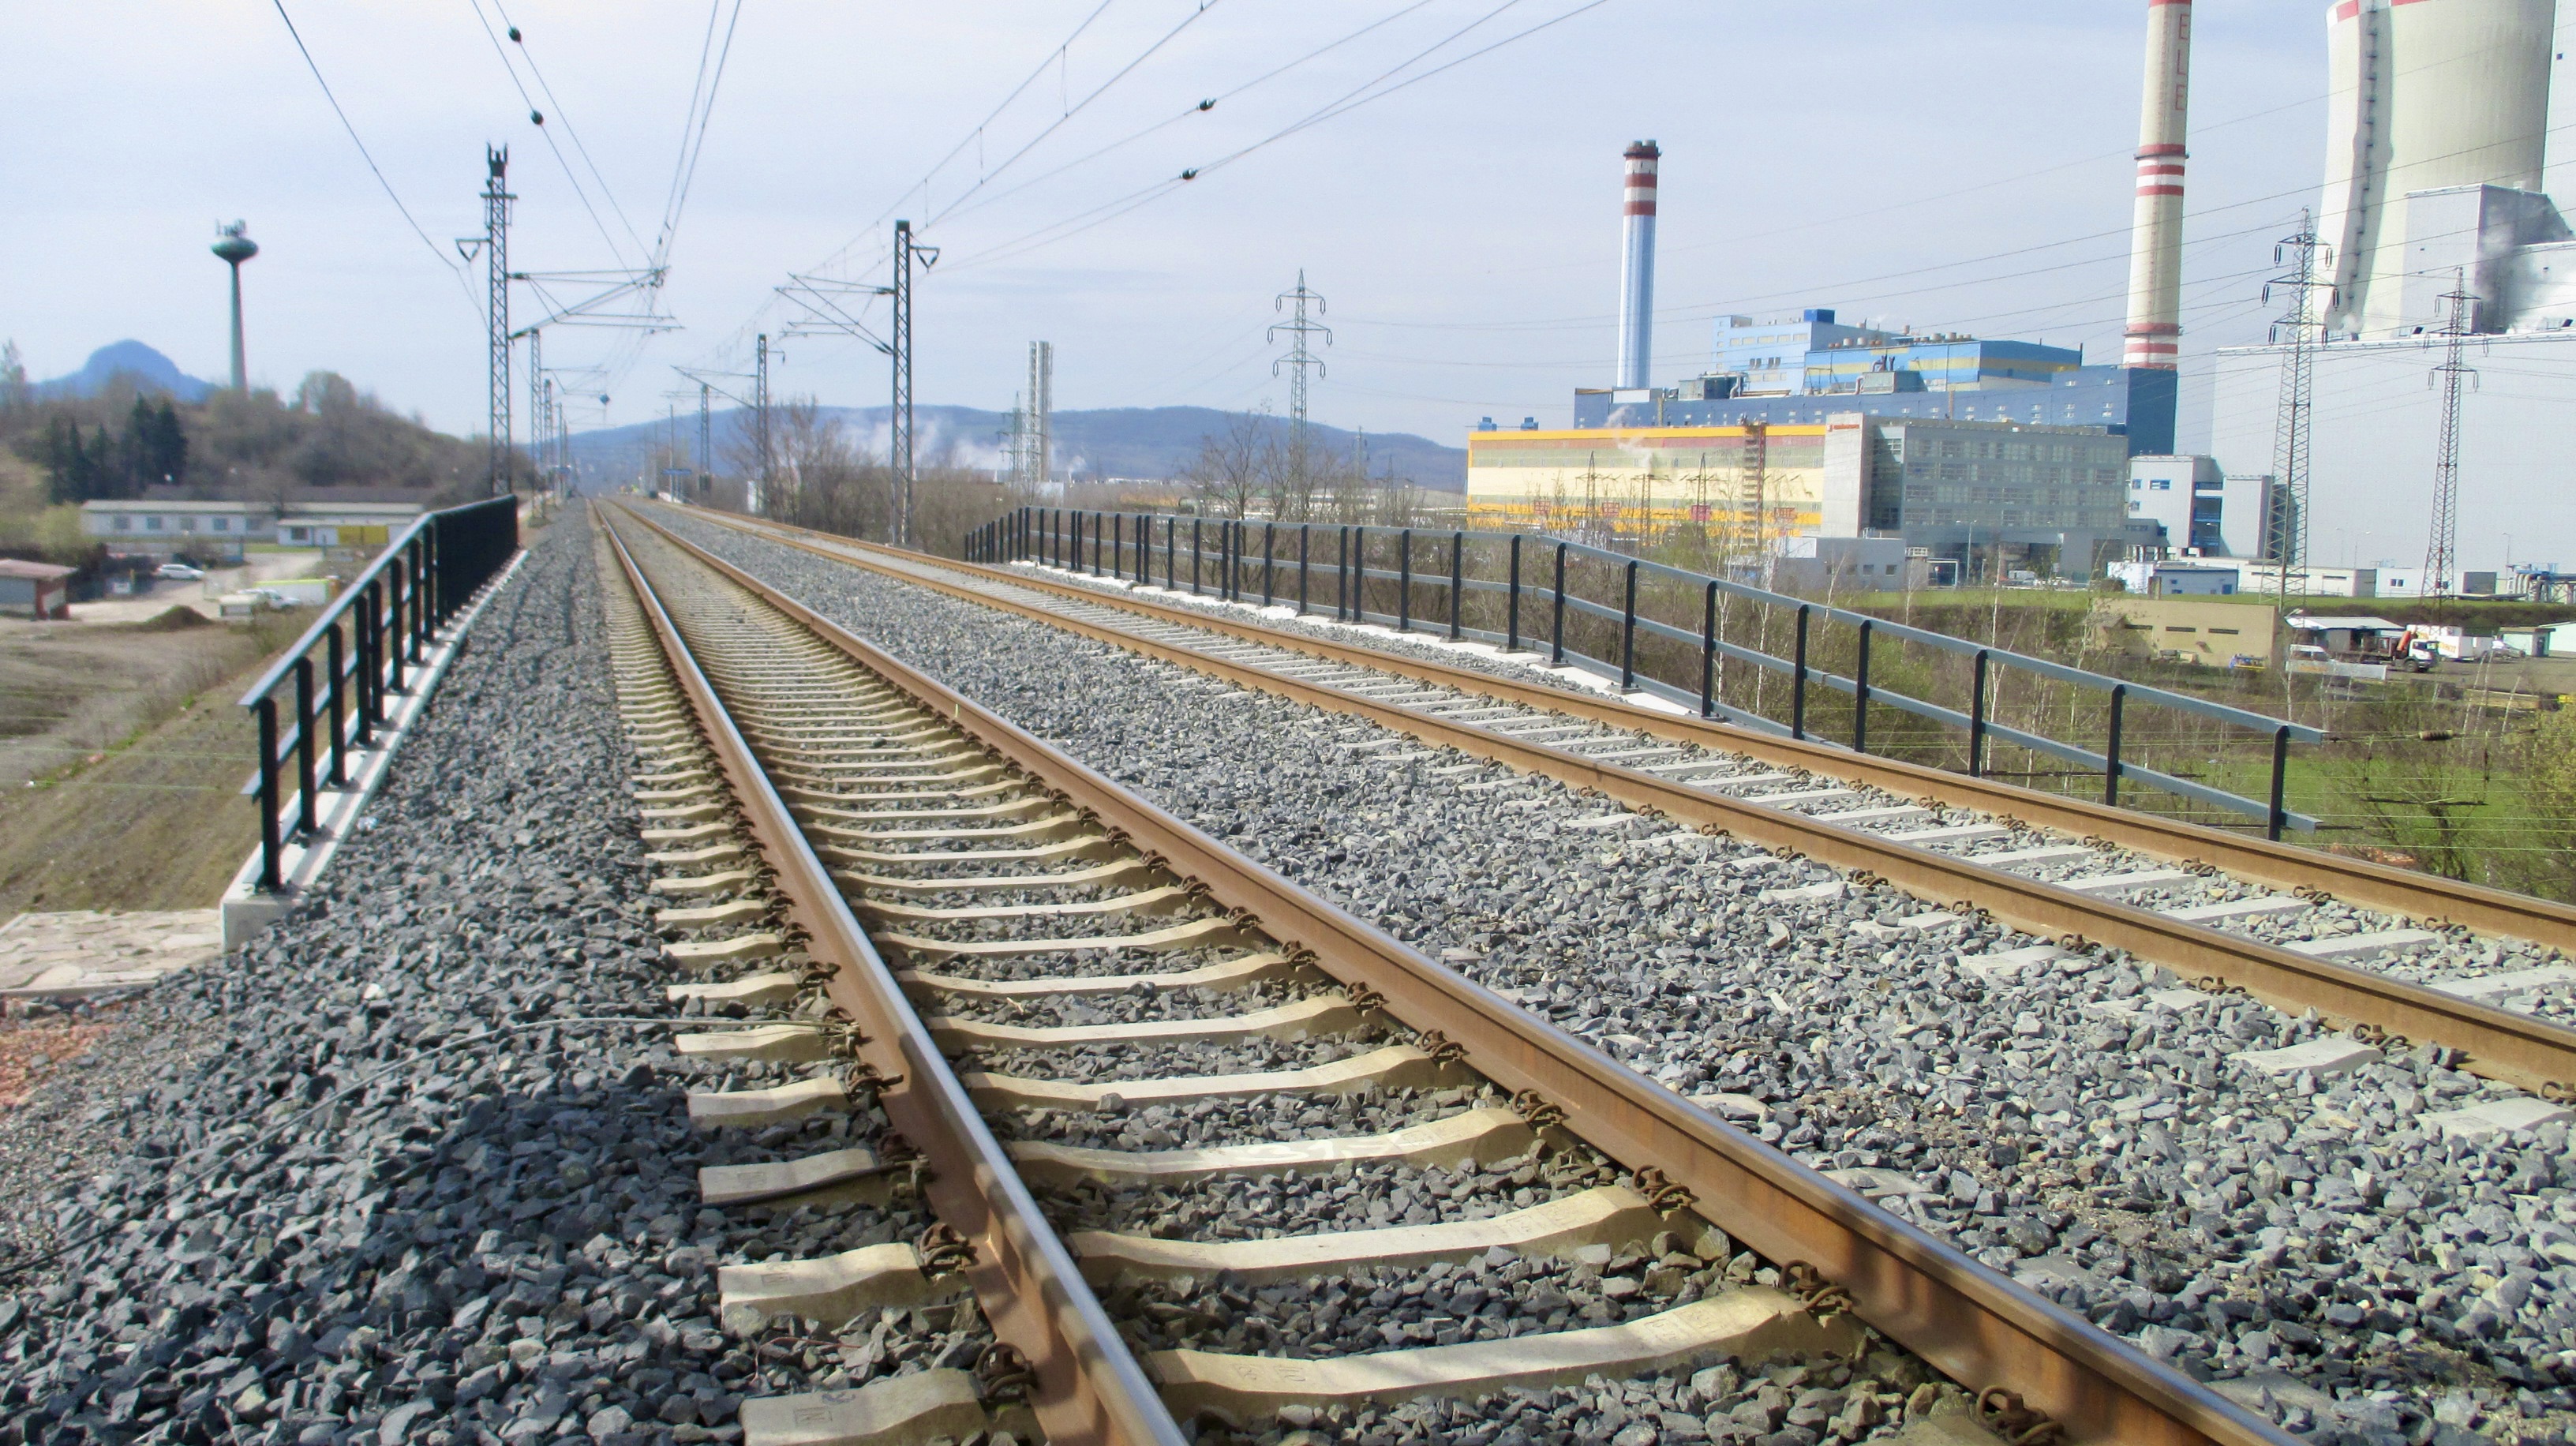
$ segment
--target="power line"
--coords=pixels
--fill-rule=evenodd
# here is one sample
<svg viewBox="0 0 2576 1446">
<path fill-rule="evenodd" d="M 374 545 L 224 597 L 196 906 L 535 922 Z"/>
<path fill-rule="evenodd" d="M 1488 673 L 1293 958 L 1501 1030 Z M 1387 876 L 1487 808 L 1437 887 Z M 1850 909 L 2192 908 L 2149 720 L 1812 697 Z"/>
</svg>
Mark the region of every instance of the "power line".
<svg viewBox="0 0 2576 1446">
<path fill-rule="evenodd" d="M 302 58 L 355 146 L 387 197 L 396 207 L 408 226 L 441 264 L 461 279 L 461 268 L 429 237 L 397 193 L 375 160 L 327 81 L 281 0 L 272 0 Z"/>
</svg>

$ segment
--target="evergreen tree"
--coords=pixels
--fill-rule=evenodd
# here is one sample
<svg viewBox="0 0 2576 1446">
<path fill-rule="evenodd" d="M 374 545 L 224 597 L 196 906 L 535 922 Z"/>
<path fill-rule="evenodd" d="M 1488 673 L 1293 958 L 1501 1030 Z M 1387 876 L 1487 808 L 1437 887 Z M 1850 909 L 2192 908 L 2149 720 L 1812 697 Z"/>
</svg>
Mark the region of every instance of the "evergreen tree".
<svg viewBox="0 0 2576 1446">
<path fill-rule="evenodd" d="M 171 400 L 164 395 L 155 412 L 147 456 L 150 476 L 176 482 L 185 479 L 188 456 L 188 441 Z"/>
<path fill-rule="evenodd" d="M 76 423 L 66 414 L 57 413 L 49 419 L 42 448 L 42 462 L 48 477 L 49 500 L 56 504 L 71 504 L 84 500 L 89 482 L 85 456 Z"/>
<path fill-rule="evenodd" d="M 103 423 L 96 428 L 86 461 L 84 493 L 79 500 L 114 499 L 130 495 L 114 446 Z"/>
</svg>

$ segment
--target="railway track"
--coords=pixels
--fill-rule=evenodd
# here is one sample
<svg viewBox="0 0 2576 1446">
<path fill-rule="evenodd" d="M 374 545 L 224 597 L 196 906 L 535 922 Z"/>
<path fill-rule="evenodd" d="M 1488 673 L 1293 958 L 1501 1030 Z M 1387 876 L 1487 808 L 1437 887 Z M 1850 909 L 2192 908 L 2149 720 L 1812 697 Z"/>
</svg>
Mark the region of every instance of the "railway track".
<svg viewBox="0 0 2576 1446">
<path fill-rule="evenodd" d="M 2167 968 L 2201 994 L 2237 990 L 2294 1016 L 2310 1010 L 2346 1034 L 2248 1065 L 2276 1072 L 2341 1071 L 2427 1043 L 2446 1050 L 2445 1063 L 2516 1086 L 2539 1098 L 2490 1112 L 2496 1124 L 2522 1127 L 2561 1117 L 2576 1075 L 2576 908 L 1810 743 L 1785 740 L 1516 676 L 1478 658 L 1471 667 L 1250 620 L 1247 607 L 1219 611 L 1016 569 L 976 567 L 745 519 L 691 512 L 703 520 L 1010 612 L 1226 680 L 1374 722 L 1428 743 L 1600 793 L 1622 804 L 1894 884 L 1927 905 L 1898 927 L 1938 931 L 1962 914 L 1983 912 L 2035 941 L 1973 963 L 1980 972 L 2003 980 L 2034 973 L 2083 944 L 2110 946 Z M 2183 1012 L 2199 1007 L 2188 994 L 2166 992 L 2143 1007 Z"/>
<path fill-rule="evenodd" d="M 746 1400 L 742 1419 L 753 1442 L 852 1440 L 927 1399 L 959 1420 L 1021 1394 L 1049 1440 L 1175 1440 L 1189 1418 L 1341 1428 L 1466 1426 L 1458 1411 L 1538 1412 L 1570 1392 L 1590 1427 L 1676 1413 L 1850 1438 L 1983 1427 L 2010 1440 L 2280 1440 L 2266 1423 L 1425 957 L 1228 850 L 709 554 L 619 517 L 619 556 L 691 724 L 665 699 L 633 715 L 648 741 L 707 751 L 671 774 L 667 801 L 759 857 L 673 856 L 674 886 L 716 899 L 670 924 L 711 931 L 673 956 L 710 974 L 694 1001 L 772 1022 L 683 1041 L 683 1053 L 814 1071 L 786 1084 L 692 1098 L 692 1115 L 712 1127 L 746 1127 L 852 1108 L 883 1113 L 880 1139 L 726 1185 L 772 1207 L 831 1192 L 914 1191 L 942 1223 L 911 1246 L 728 1270 L 724 1307 L 729 1328 L 913 1298 L 941 1277 L 969 1286 L 999 1343 L 973 1372 L 915 1380 L 905 1398 L 867 1391 Z"/>
</svg>

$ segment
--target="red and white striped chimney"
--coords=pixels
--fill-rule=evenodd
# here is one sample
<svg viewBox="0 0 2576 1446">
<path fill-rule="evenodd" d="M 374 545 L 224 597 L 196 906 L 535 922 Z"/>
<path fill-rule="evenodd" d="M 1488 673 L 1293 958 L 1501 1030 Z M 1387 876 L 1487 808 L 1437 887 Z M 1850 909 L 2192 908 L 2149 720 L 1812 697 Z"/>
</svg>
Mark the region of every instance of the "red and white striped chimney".
<svg viewBox="0 0 2576 1446">
<path fill-rule="evenodd" d="M 1654 141 L 1634 141 L 1624 152 L 1623 250 L 1616 381 L 1617 388 L 1642 388 L 1650 385 L 1652 307 L 1659 149 Z"/>
<path fill-rule="evenodd" d="M 2147 43 L 2133 223 L 2132 254 L 2123 365 L 2174 370 L 2178 366 L 2179 304 L 2192 0 L 2148 0 Z"/>
</svg>

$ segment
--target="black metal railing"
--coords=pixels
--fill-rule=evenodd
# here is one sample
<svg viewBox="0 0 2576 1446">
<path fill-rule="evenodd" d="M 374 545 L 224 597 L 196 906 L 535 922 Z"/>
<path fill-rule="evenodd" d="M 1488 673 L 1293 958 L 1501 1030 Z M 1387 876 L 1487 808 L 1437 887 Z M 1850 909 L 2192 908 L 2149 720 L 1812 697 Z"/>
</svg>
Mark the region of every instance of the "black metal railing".
<svg viewBox="0 0 2576 1446">
<path fill-rule="evenodd" d="M 376 732 L 388 722 L 388 699 L 402 695 L 440 627 L 502 569 L 519 548 L 517 501 L 498 498 L 422 515 L 402 530 L 240 700 L 257 718 L 258 763 L 243 792 L 256 798 L 260 819 L 260 891 L 280 890 L 283 847 L 290 838 L 309 841 L 320 833 L 317 795 L 321 787 L 346 788 L 350 779 L 349 753 L 375 746 Z M 281 730 L 280 691 L 290 691 L 292 713 Z M 282 818 L 289 775 L 293 788 L 293 821 Z"/>
<path fill-rule="evenodd" d="M 2240 708 L 1614 551 L 1541 534 L 1406 529 L 1023 507 L 968 533 L 968 561 L 1025 561 L 1229 601 L 1285 605 L 1293 566 L 1294 611 L 1308 614 L 1319 583 L 1331 589 L 1330 617 L 1501 645 L 1507 651 L 1543 647 L 1550 660 L 1734 724 L 1790 738 L 1840 743 L 1814 726 L 1819 693 L 1848 699 L 1848 747 L 1869 753 L 1873 712 L 1904 714 L 1964 735 L 1963 773 L 1987 777 L 1996 743 L 2097 775 L 2102 802 L 2118 806 L 2124 782 L 2260 821 L 2270 839 L 2317 822 L 2285 806 L 2291 743 L 2321 743 L 2322 730 Z M 2246 768 L 2268 775 L 2267 797 L 2251 797 L 2140 762 L 2131 711 L 2143 705 L 2223 730 L 2215 748 L 2269 745 Z M 2101 695 L 2105 723 L 2099 748 L 2003 721 L 1994 705 L 2006 673 Z M 1888 665 L 1890 644 L 1965 660 L 1970 677 L 1961 706 L 1949 706 L 1873 679 L 1873 664 Z M 1719 674 L 1729 662 L 1786 679 L 1785 720 L 1730 696 Z M 1659 589 L 1657 603 L 1670 615 L 1696 614 L 1696 628 L 1655 616 L 1640 605 L 1640 583 Z M 1848 672 L 1828 667 L 1819 657 L 1820 634 L 1831 627 Z M 1595 655 L 1568 641 L 1568 623 L 1587 623 L 1603 651 Z M 1525 604 L 1548 609 L 1544 638 L 1525 629 Z M 1734 626 L 1727 603 L 1750 604 L 1759 626 Z M 1547 559 L 1541 582 L 1524 579 L 1533 551 Z M 1786 657 L 1762 645 L 1783 626 L 1788 634 Z M 1468 621 L 1479 596 L 1490 602 L 1483 627 Z M 1426 546 L 1431 568 L 1416 566 Z"/>
</svg>

